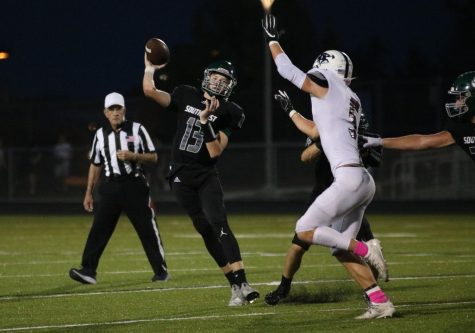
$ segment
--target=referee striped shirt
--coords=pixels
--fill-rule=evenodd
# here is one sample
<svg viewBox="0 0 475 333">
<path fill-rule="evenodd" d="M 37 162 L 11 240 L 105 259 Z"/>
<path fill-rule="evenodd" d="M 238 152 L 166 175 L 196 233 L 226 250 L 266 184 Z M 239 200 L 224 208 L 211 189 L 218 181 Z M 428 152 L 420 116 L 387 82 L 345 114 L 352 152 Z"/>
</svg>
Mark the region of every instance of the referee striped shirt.
<svg viewBox="0 0 475 333">
<path fill-rule="evenodd" d="M 90 162 L 98 166 L 103 165 L 106 177 L 117 175 L 127 175 L 132 173 L 141 172 L 141 164 L 134 161 L 122 161 L 117 158 L 117 150 L 128 150 L 137 153 L 151 153 L 155 152 L 155 148 L 151 139 L 146 129 L 140 123 L 125 121 L 119 131 L 114 131 L 110 125 L 99 128 L 96 132 L 93 141 L 92 148 L 90 154 Z"/>
</svg>

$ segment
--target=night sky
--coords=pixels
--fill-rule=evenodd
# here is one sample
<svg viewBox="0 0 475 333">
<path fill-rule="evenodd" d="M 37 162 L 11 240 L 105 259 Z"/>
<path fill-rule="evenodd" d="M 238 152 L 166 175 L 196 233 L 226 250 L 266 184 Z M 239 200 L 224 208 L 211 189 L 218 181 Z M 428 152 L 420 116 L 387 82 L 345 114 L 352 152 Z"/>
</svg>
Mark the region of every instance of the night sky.
<svg viewBox="0 0 475 333">
<path fill-rule="evenodd" d="M 143 46 L 147 39 L 154 36 L 163 38 L 173 50 L 177 46 L 188 45 L 194 42 L 190 23 L 198 8 L 202 8 L 211 1 L 190 0 L 170 1 L 117 1 L 103 0 L 94 2 L 50 0 L 3 0 L 0 15 L 1 28 L 0 37 L 0 48 L 11 51 L 11 58 L 0 62 L 0 85 L 16 96 L 58 96 L 81 97 L 102 96 L 112 90 L 123 91 L 140 84 L 143 71 Z M 387 43 L 388 51 L 386 62 L 389 67 L 396 67 L 404 59 L 409 48 L 416 48 L 433 63 L 445 53 L 450 42 L 449 38 L 454 28 L 454 17 L 445 9 L 445 0 L 400 0 L 391 2 L 370 0 L 354 1 L 327 1 L 307 0 L 298 2 L 308 9 L 317 36 L 330 25 L 345 38 L 344 43 L 354 49 L 364 48 L 369 36 L 378 36 Z M 255 24 L 256 34 L 261 34 L 260 22 L 250 22 L 243 19 L 243 24 Z M 301 40 L 300 43 L 313 43 L 308 40 Z"/>
</svg>

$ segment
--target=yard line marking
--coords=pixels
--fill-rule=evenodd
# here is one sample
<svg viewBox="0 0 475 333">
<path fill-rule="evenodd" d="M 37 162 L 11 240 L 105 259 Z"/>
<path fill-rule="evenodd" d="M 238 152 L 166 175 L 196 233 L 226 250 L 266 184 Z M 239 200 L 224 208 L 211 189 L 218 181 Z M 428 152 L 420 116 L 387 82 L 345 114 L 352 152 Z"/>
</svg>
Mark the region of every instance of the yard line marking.
<svg viewBox="0 0 475 333">
<path fill-rule="evenodd" d="M 136 319 L 115 321 L 88 323 L 69 324 L 57 325 L 30 326 L 5 328 L 0 329 L 0 332 L 10 332 L 30 330 L 57 329 L 63 329 L 81 327 L 123 325 L 156 322 L 167 322 L 190 320 L 199 320 L 220 319 L 246 317 L 268 316 L 277 315 L 291 315 L 301 313 L 308 313 L 310 310 L 282 311 L 275 311 L 269 312 L 258 312 L 242 314 L 216 315 L 180 317 L 161 318 L 141 319 Z M 462 301 L 460 302 L 423 303 L 421 304 L 403 304 L 394 306 L 398 308 L 425 307 L 440 306 L 454 306 L 475 304 L 475 301 Z M 319 309 L 312 309 L 311 313 L 320 312 L 329 312 L 340 311 L 344 312 L 349 311 L 354 311 L 361 308 L 349 307 L 345 308 Z"/>
<path fill-rule="evenodd" d="M 29 265 L 58 264 L 63 264 L 68 263 L 73 264 L 77 263 L 77 259 L 72 259 L 68 260 L 35 260 L 27 262 L 18 262 L 0 263 L 0 267 L 12 266 Z M 117 261 L 123 261 L 125 256 L 132 256 L 136 255 L 140 258 L 127 258 L 135 261 L 140 260 L 147 261 L 143 251 L 125 252 L 117 251 L 119 252 L 112 252 L 111 257 L 107 260 L 112 262 Z M 209 259 L 209 253 L 202 251 L 193 251 L 191 252 L 176 252 L 166 253 L 166 257 L 175 256 L 174 260 L 189 260 L 188 256 L 197 256 L 201 258 Z M 260 252 L 244 251 L 241 253 L 247 257 L 257 256 L 266 257 L 282 257 L 286 256 L 286 252 Z M 393 256 L 416 257 L 445 256 L 445 254 L 437 253 L 398 253 Z M 306 256 L 324 256 L 329 257 L 328 252 L 322 251 L 313 251 L 306 253 Z M 475 255 L 465 254 L 460 254 L 458 255 L 453 255 L 450 257 L 463 258 L 475 258 Z M 75 257 L 80 256 L 80 253 L 74 253 Z M 391 264 L 395 264 L 391 261 L 387 261 Z M 429 264 L 434 262 L 425 262 Z M 31 254 L 25 253 L 26 256 Z M 450 260 L 450 262 L 458 262 Z M 444 262 L 436 262 L 440 264 Z M 120 259 L 115 257 L 120 256 Z M 462 262 L 464 261 L 457 261 Z"/>
<path fill-rule="evenodd" d="M 234 236 L 239 239 L 271 238 L 289 238 L 293 237 L 294 233 L 251 233 L 253 234 L 245 233 L 238 233 Z M 414 233 L 379 233 L 374 235 L 377 237 L 384 238 L 412 238 L 419 237 Z M 178 234 L 172 234 L 172 237 L 176 238 L 197 239 L 203 237 L 197 233 L 180 233 Z"/>
<path fill-rule="evenodd" d="M 216 289 L 221 288 L 229 288 L 229 285 L 212 285 L 210 286 L 201 286 L 179 287 L 161 288 L 153 289 L 149 288 L 145 289 L 127 290 L 105 291 L 73 293 L 62 294 L 40 295 L 9 296 L 0 297 L 0 301 L 14 300 L 60 298 L 65 297 L 88 296 L 138 293 L 159 292 L 163 292 L 187 290 Z M 434 280 L 443 279 L 466 278 L 475 278 L 475 274 L 467 274 L 463 275 L 430 276 L 410 277 L 399 277 L 391 278 L 391 281 L 404 280 Z M 341 282 L 351 282 L 354 280 L 347 278 L 349 279 L 334 279 L 299 281 L 292 282 L 294 284 L 317 284 Z M 278 285 L 281 281 L 273 281 L 269 282 L 252 283 L 255 286 L 273 286 Z"/>
<path fill-rule="evenodd" d="M 64 273 L 36 274 L 14 274 L 8 275 L 0 273 L 0 279 L 5 278 L 22 278 L 43 277 L 64 276 L 68 274 L 63 272 Z M 100 274 L 109 275 L 132 274 L 153 273 L 148 269 L 141 270 L 112 271 L 103 272 Z M 475 260 L 468 260 L 454 260 L 448 261 L 440 260 L 424 261 L 423 264 L 450 264 L 471 263 L 475 262 Z M 216 267 L 201 268 L 176 268 L 171 271 L 177 272 L 218 271 Z M 341 267 L 341 263 L 335 263 L 333 264 L 306 264 L 304 268 L 316 268 L 337 267 Z M 396 262 L 388 261 L 389 266 L 402 265 L 419 265 L 422 263 L 417 261 L 407 262 Z M 265 266 L 245 266 L 249 269 L 275 269 L 281 267 L 278 265 L 269 265 Z M 65 262 L 52 262 L 55 263 L 70 263 L 70 260 Z M 273 256 L 264 254 L 263 256 Z M 144 257 L 144 263 L 146 260 Z M 6 266 L 5 264 L 1 266 Z M 285 254 L 280 255 L 284 256 Z"/>
</svg>

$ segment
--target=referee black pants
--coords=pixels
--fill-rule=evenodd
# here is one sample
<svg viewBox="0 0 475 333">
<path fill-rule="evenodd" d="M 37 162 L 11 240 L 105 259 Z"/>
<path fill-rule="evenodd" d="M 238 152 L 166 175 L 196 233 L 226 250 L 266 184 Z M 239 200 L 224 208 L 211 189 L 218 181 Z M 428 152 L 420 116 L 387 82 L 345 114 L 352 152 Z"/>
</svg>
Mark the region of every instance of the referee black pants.
<svg viewBox="0 0 475 333">
<path fill-rule="evenodd" d="M 121 213 L 123 212 L 127 215 L 139 237 L 146 254 L 155 274 L 160 274 L 167 270 L 166 263 L 164 257 L 164 250 L 158 228 L 155 222 L 155 215 L 153 210 L 150 206 L 150 191 L 147 182 L 141 177 L 136 178 L 132 177 L 126 177 L 128 178 L 102 182 L 99 187 L 100 198 L 99 202 L 94 201 L 94 220 L 84 250 L 82 260 L 82 265 L 84 269 L 94 275 L 98 266 L 100 258 L 107 244 L 110 239 L 119 219 Z"/>
<path fill-rule="evenodd" d="M 170 180 L 174 192 L 179 202 L 185 210 L 192 220 L 195 228 L 202 237 L 209 253 L 213 258 L 219 267 L 223 267 L 227 264 L 237 262 L 242 260 L 238 243 L 228 223 L 224 202 L 222 188 L 216 171 L 213 169 L 205 173 L 200 172 L 195 174 L 191 173 L 187 170 L 183 170 L 173 176 Z"/>
</svg>

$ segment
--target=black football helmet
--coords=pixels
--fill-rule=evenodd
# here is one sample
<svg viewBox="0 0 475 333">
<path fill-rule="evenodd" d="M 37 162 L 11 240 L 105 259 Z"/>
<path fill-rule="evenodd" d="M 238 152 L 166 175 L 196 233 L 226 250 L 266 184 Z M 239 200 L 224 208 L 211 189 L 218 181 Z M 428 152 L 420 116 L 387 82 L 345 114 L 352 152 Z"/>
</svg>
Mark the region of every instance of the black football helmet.
<svg viewBox="0 0 475 333">
<path fill-rule="evenodd" d="M 209 93 L 212 96 L 222 97 L 225 101 L 228 99 L 237 83 L 236 74 L 234 67 L 231 62 L 222 60 L 211 64 L 205 69 L 204 73 L 204 77 L 202 83 L 202 89 Z M 210 78 L 212 73 L 217 73 L 223 75 L 228 79 L 228 83 L 221 82 L 218 84 L 211 82 Z"/>
<path fill-rule="evenodd" d="M 458 76 L 448 92 L 449 95 L 455 96 L 455 102 L 446 103 L 445 106 L 448 116 L 452 118 L 455 117 L 462 117 L 471 116 L 475 115 L 475 71 L 470 71 L 462 74 Z"/>
</svg>

